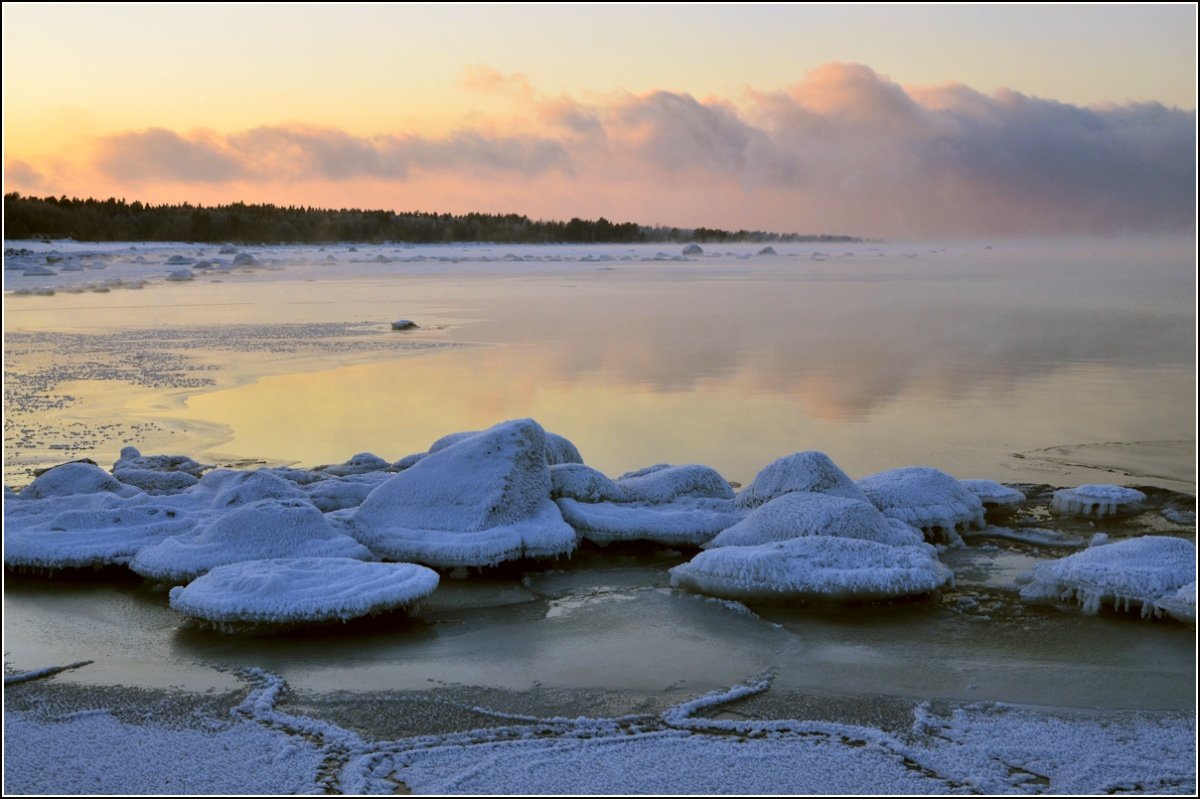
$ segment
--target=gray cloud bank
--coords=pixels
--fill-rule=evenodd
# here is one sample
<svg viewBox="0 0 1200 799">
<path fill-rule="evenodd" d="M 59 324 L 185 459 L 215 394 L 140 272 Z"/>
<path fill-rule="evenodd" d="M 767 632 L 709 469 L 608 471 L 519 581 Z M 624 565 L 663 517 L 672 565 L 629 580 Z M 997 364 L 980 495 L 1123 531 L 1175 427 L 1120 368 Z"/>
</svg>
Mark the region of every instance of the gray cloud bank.
<svg viewBox="0 0 1200 799">
<path fill-rule="evenodd" d="M 193 183 L 380 180 L 402 182 L 444 175 L 484 185 L 561 182 L 583 190 L 622 187 L 634 194 L 667 180 L 677 190 L 711 191 L 725 207 L 752 198 L 759 206 L 776 209 L 793 205 L 799 214 L 831 219 L 872 218 L 880 232 L 961 233 L 1184 232 L 1195 225 L 1196 113 L 1152 103 L 1085 108 L 1004 91 L 988 96 L 961 85 L 907 89 L 859 64 L 828 64 L 785 91 L 747 94 L 738 104 L 664 91 L 592 101 L 537 97 L 517 75 L 521 91 L 509 91 L 496 79 L 474 80 L 476 90 L 502 92 L 518 105 L 522 119 L 536 122 L 537 134 L 501 135 L 467 129 L 442 138 L 402 135 L 363 137 L 326 127 L 266 126 L 234 134 L 180 133 L 159 129 L 122 133 L 99 139 L 94 165 L 107 176 L 132 183 L 160 181 Z"/>
</svg>

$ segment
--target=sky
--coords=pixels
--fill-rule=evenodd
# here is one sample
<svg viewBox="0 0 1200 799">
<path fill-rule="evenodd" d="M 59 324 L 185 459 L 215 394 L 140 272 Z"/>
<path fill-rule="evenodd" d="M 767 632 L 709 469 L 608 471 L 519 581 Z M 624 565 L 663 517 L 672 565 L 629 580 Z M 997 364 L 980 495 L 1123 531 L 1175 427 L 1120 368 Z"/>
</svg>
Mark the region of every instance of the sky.
<svg viewBox="0 0 1200 799">
<path fill-rule="evenodd" d="M 3 8 L 4 190 L 10 192 L 211 204 L 236 201 L 447 212 L 515 212 L 538 218 L 600 217 L 640 223 L 876 236 L 1189 233 L 1196 218 L 1196 10 L 1194 5 L 455 5 L 157 5 L 4 3 Z"/>
</svg>

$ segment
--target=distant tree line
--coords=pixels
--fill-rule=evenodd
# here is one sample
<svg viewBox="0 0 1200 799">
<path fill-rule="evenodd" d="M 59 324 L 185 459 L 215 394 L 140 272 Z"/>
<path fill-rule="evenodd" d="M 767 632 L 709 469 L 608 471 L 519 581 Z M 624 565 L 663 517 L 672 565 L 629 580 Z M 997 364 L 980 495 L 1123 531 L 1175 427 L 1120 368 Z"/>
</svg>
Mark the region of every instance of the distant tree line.
<svg viewBox="0 0 1200 799">
<path fill-rule="evenodd" d="M 157 205 L 114 198 L 105 200 L 58 197 L 26 197 L 14 192 L 4 195 L 4 238 L 72 238 L 82 241 L 175 241 L 252 243 L 408 242 L 587 243 L 696 242 L 854 242 L 862 240 L 851 236 L 786 234 L 741 230 L 735 232 L 702 227 L 690 229 L 611 222 L 603 217 L 593 221 L 574 218 L 567 222 L 528 219 L 525 215 L 469 213 L 463 215 L 378 210 L 340 209 L 237 203 L 206 207 L 186 203 Z"/>
</svg>

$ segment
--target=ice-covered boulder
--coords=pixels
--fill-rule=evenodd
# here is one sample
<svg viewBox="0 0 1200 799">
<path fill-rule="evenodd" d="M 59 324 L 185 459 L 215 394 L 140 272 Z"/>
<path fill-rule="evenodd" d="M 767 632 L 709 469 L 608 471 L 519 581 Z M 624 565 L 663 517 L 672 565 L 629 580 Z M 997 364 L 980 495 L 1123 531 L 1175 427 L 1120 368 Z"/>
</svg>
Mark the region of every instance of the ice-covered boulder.
<svg viewBox="0 0 1200 799">
<path fill-rule="evenodd" d="M 549 465 L 554 465 L 568 463 L 583 463 L 583 459 L 574 444 L 564 437 L 553 433 L 543 431 L 543 437 L 545 441 L 546 457 Z M 432 454 L 478 435 L 481 431 L 464 431 L 447 435 L 440 438 L 431 445 L 427 454 Z"/>
<path fill-rule="evenodd" d="M 968 479 L 959 481 L 961 486 L 975 495 L 985 507 L 985 510 L 1004 512 L 1012 510 L 1026 501 L 1025 494 L 1017 489 L 1006 486 L 996 481 L 985 479 Z"/>
<path fill-rule="evenodd" d="M 869 499 L 884 515 L 901 520 L 933 536 L 940 536 L 947 544 L 961 546 L 962 541 L 957 528 L 983 527 L 984 523 L 984 510 L 979 498 L 948 474 L 931 467 L 910 467 L 886 471 L 859 480 L 858 485 Z"/>
<path fill-rule="evenodd" d="M 661 464 L 621 475 L 615 482 L 626 494 L 629 502 L 666 503 L 682 497 L 725 499 L 733 500 L 734 496 L 733 488 L 718 472 L 707 466 L 696 464 L 677 466 Z"/>
<path fill-rule="evenodd" d="M 323 513 L 358 507 L 375 488 L 392 476 L 391 472 L 369 472 L 367 473 L 323 480 L 305 485 L 304 490 L 312 504 Z"/>
<path fill-rule="evenodd" d="M 885 516 L 869 502 L 821 493 L 794 492 L 781 495 L 754 510 L 746 518 L 722 532 L 706 544 L 705 548 L 732 546 L 751 546 L 777 542 L 805 536 L 828 536 L 862 539 L 897 546 L 923 545 L 924 539 L 919 531 L 902 521 Z"/>
<path fill-rule="evenodd" d="M 366 498 L 353 518 L 354 535 L 379 556 L 440 566 L 485 566 L 524 556 L 543 557 L 570 553 L 576 546 L 576 536 L 550 498 L 550 478 L 544 430 L 531 419 L 506 422 L 438 450 L 381 484 Z"/>
<path fill-rule="evenodd" d="M 690 243 L 682 248 L 682 254 L 686 256 L 699 255 L 703 254 L 703 250 L 701 246 L 695 243 Z"/>
<path fill-rule="evenodd" d="M 235 267 L 254 267 L 262 265 L 254 256 L 248 253 L 239 253 L 233 258 L 232 265 Z"/>
<path fill-rule="evenodd" d="M 169 594 L 170 606 L 178 612 L 231 632 L 273 625 L 294 625 L 350 619 L 412 606 L 435 590 L 439 581 L 437 573 L 430 569 L 409 563 L 378 563 L 342 558 L 300 558 L 246 561 L 217 567 L 186 586 L 172 588 Z"/>
<path fill-rule="evenodd" d="M 772 246 L 767 246 L 760 249 L 757 254 L 760 256 L 771 256 L 778 254 Z"/>
<path fill-rule="evenodd" d="M 581 463 L 554 464 L 550 467 L 551 483 L 551 495 L 553 499 L 567 498 L 583 502 L 624 502 L 629 500 L 627 492 L 607 477 L 598 471 Z"/>
<path fill-rule="evenodd" d="M 180 270 L 173 270 L 168 273 L 166 280 L 176 282 L 183 282 L 195 280 L 195 276 L 191 269 L 182 269 Z"/>
<path fill-rule="evenodd" d="M 197 524 L 194 516 L 151 502 L 151 498 L 139 492 L 139 496 L 127 499 L 111 494 L 96 494 L 40 500 L 36 509 L 32 503 L 18 503 L 25 507 L 10 509 L 6 504 L 4 536 L 4 563 L 10 568 L 49 569 L 73 569 L 125 564 L 143 547 L 191 530 Z"/>
<path fill-rule="evenodd" d="M 228 470 L 217 470 L 204 476 L 196 488 L 213 491 L 212 503 L 213 507 L 220 508 L 247 504 L 265 499 L 305 499 L 306 495 L 293 483 L 268 470 L 259 470 L 247 472 Z"/>
<path fill-rule="evenodd" d="M 244 561 L 278 558 L 325 558 L 336 557 L 369 560 L 372 556 L 368 549 L 349 536 L 336 532 L 318 509 L 308 503 L 291 500 L 263 500 L 238 507 L 217 517 L 207 525 L 141 549 L 130 563 L 130 568 L 145 577 L 163 582 L 184 583 L 220 565 Z"/>
<path fill-rule="evenodd" d="M 319 466 L 314 470 L 337 476 L 344 476 L 386 470 L 391 468 L 391 463 L 369 452 L 357 453 L 342 464 Z"/>
<path fill-rule="evenodd" d="M 1155 601 L 1154 606 L 1156 610 L 1162 612 L 1179 621 L 1190 624 L 1196 624 L 1196 582 L 1192 581 L 1174 593 Z"/>
<path fill-rule="evenodd" d="M 747 601 L 794 600 L 842 601 L 887 599 L 931 592 L 952 581 L 953 576 L 949 569 L 938 561 L 930 547 L 897 547 L 861 539 L 811 536 L 765 545 L 708 549 L 670 571 L 671 585 L 713 596 Z"/>
<path fill-rule="evenodd" d="M 238 249 L 232 245 L 226 244 L 218 249 L 218 254 L 223 255 L 238 254 Z"/>
<path fill-rule="evenodd" d="M 751 484 L 737 496 L 738 506 L 749 510 L 790 492 L 814 492 L 868 502 L 867 497 L 854 481 L 839 468 L 825 453 L 816 451 L 803 451 L 778 459 L 760 471 Z"/>
<path fill-rule="evenodd" d="M 52 497 L 99 493 L 108 493 L 123 497 L 129 497 L 142 492 L 138 488 L 126 485 L 94 463 L 77 461 L 59 465 L 44 472 L 20 492 L 21 499 L 41 499 Z"/>
<path fill-rule="evenodd" d="M 418 327 L 416 323 L 410 320 L 404 319 L 396 320 L 391 323 L 391 329 L 401 331 L 415 329 Z"/>
<path fill-rule="evenodd" d="M 166 265 L 189 265 L 194 263 L 195 259 L 189 257 L 176 254 L 169 257 L 165 262 Z"/>
<path fill-rule="evenodd" d="M 393 464 L 394 471 L 404 471 L 425 457 L 429 453 L 423 452 L 411 454 L 403 457 Z"/>
<path fill-rule="evenodd" d="M 1142 618 L 1156 613 L 1155 603 L 1170 597 L 1196 579 L 1196 546 L 1189 541 L 1167 536 L 1144 536 L 1114 543 L 1095 546 L 1064 558 L 1035 565 L 1020 593 L 1022 600 L 1033 602 L 1077 600 L 1085 614 L 1097 614 L 1102 604 L 1128 610 L 1132 607 L 1140 607 Z"/>
<path fill-rule="evenodd" d="M 557 500 L 562 516 L 583 538 L 602 545 L 620 541 L 645 540 L 671 546 L 699 546 L 743 518 L 744 512 L 737 509 L 731 500 L 700 497 L 683 497 L 667 503 L 580 502 L 566 497 Z"/>
<path fill-rule="evenodd" d="M 121 449 L 119 458 L 114 464 L 113 473 L 125 469 L 133 469 L 170 472 L 182 472 L 198 478 L 210 467 L 199 463 L 190 457 L 182 455 L 143 455 L 136 447 L 128 446 Z"/>
<path fill-rule="evenodd" d="M 53 276 L 58 274 L 54 271 L 39 265 L 30 265 L 24 269 L 23 276 L 33 276 L 37 277 L 44 276 Z"/>
<path fill-rule="evenodd" d="M 1066 515 L 1085 517 L 1099 517 L 1121 515 L 1136 512 L 1140 509 L 1140 503 L 1146 499 L 1146 495 L 1138 490 L 1110 484 L 1088 484 L 1073 488 L 1061 489 L 1054 492 L 1051 504 L 1052 509 Z"/>
<path fill-rule="evenodd" d="M 165 471 L 131 468 L 126 468 L 114 471 L 114 476 L 121 482 L 127 485 L 133 486 L 147 493 L 156 495 L 177 493 L 198 484 L 199 479 L 193 475 L 186 472 L 176 471 Z"/>
</svg>

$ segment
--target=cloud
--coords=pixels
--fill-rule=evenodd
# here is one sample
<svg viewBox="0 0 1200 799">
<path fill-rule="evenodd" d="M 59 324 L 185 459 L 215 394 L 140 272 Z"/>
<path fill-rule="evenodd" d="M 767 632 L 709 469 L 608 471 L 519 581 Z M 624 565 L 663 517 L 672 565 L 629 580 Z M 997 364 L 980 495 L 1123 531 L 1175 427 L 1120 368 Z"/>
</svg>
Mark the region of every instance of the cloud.
<svg viewBox="0 0 1200 799">
<path fill-rule="evenodd" d="M 152 130 L 115 134 L 98 140 L 93 165 L 110 179 L 143 185 L 163 180 L 206 187 L 224 182 L 263 187 L 311 180 L 342 186 L 365 180 L 432 190 L 449 186 L 442 198 L 510 197 L 515 211 L 538 215 L 636 218 L 649 222 L 882 235 L 1180 232 L 1194 228 L 1196 113 L 1149 103 L 1088 108 L 1003 90 L 987 96 L 961 84 L 906 88 L 860 64 L 830 63 L 779 92 L 747 91 L 736 100 L 665 91 L 581 98 L 539 95 L 526 77 L 479 66 L 467 69 L 461 82 L 472 90 L 500 96 L 511 105 L 511 118 L 435 137 L 394 132 L 366 138 L 329 127 L 276 124 L 230 134 Z"/>
<path fill-rule="evenodd" d="M 45 176 L 27 162 L 19 159 L 5 158 L 4 177 L 6 187 L 10 189 L 17 187 L 26 191 L 35 191 L 43 189 L 47 184 Z"/>
</svg>

